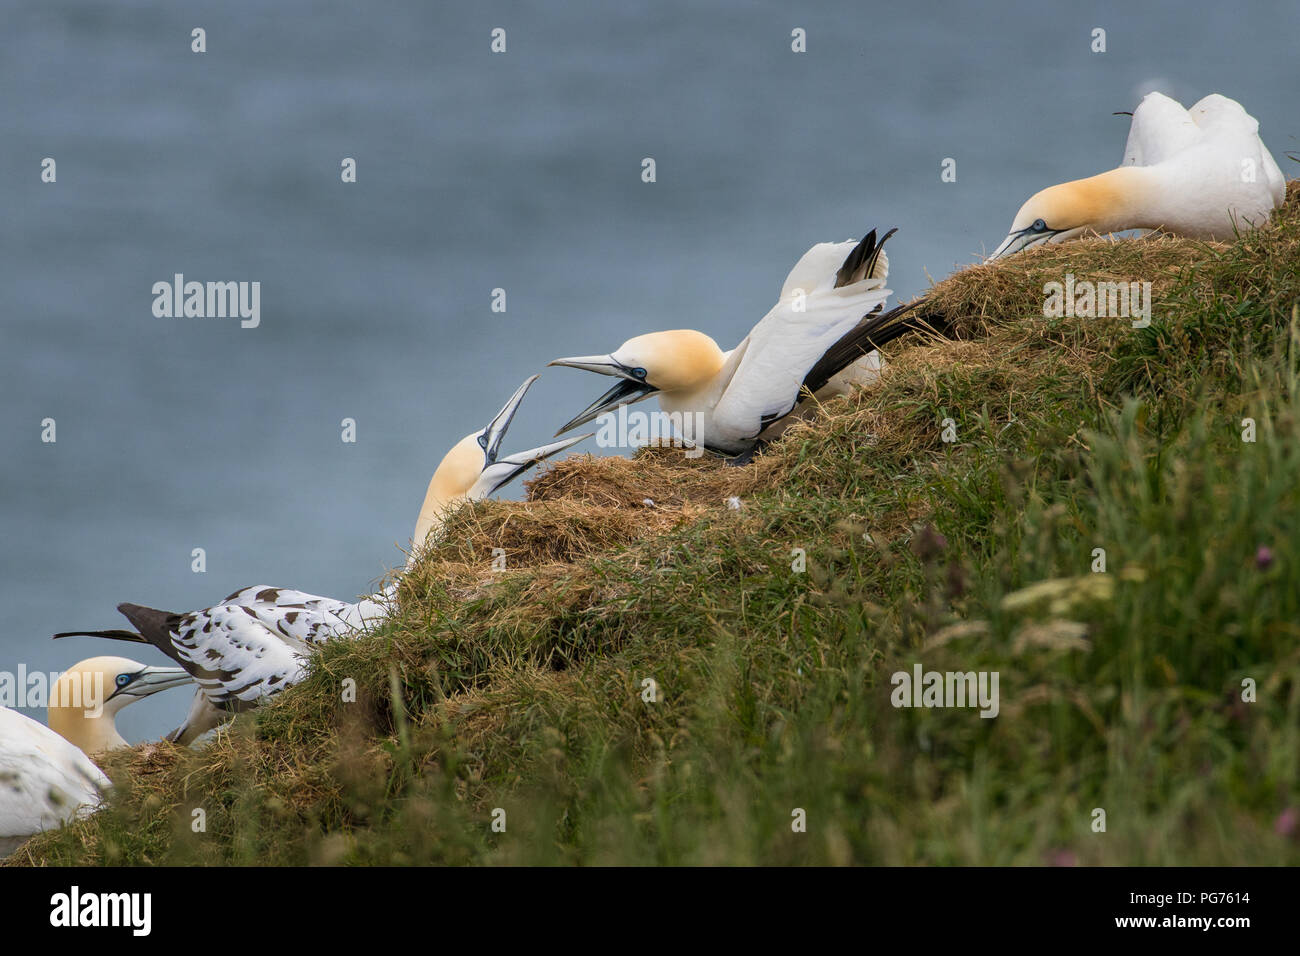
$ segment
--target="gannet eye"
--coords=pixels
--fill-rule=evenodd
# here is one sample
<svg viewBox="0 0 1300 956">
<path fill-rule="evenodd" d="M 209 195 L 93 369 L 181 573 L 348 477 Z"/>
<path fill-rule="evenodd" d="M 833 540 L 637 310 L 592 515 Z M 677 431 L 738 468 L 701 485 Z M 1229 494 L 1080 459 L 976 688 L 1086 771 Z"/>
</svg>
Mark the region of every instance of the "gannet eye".
<svg viewBox="0 0 1300 956">
<path fill-rule="evenodd" d="M 120 674 L 116 677 L 115 682 L 116 686 L 120 688 L 127 686 L 132 680 L 132 676 L 128 674 Z"/>
<path fill-rule="evenodd" d="M 636 378 L 643 381 L 647 375 L 647 369 L 640 367 L 638 367 L 631 370 L 631 374 Z"/>
<path fill-rule="evenodd" d="M 481 448 L 486 449 L 487 445 L 487 438 L 486 434 L 479 434 L 477 441 Z"/>
<path fill-rule="evenodd" d="M 1043 219 L 1039 218 L 1030 227 L 1033 232 L 1041 232 L 1046 231 L 1047 227 Z"/>
</svg>

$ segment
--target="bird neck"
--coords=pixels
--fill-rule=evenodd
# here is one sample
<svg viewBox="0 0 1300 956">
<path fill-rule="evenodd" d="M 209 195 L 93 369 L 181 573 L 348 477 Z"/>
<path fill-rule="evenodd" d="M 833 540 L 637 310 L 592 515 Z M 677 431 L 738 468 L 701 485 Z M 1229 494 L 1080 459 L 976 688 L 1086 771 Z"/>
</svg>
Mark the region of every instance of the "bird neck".
<svg viewBox="0 0 1300 956">
<path fill-rule="evenodd" d="M 1089 228 L 1101 235 L 1132 229 L 1154 229 L 1165 223 L 1170 207 L 1167 187 L 1153 167 L 1122 166 L 1074 183 L 1083 202 L 1091 206 L 1092 214 L 1086 217 Z"/>
<path fill-rule="evenodd" d="M 445 487 L 445 483 L 440 480 L 439 476 L 436 472 L 429 484 L 424 501 L 420 510 L 412 537 L 412 545 L 407 567 L 412 565 L 416 555 L 424 546 L 430 534 L 440 531 L 449 512 L 466 499 L 465 493 L 453 491 Z"/>
<path fill-rule="evenodd" d="M 47 716 L 49 727 L 87 754 L 94 754 L 129 745 L 118 732 L 115 723 L 115 716 L 106 709 L 97 708 L 90 704 L 84 706 L 72 705 L 50 707 Z"/>
</svg>

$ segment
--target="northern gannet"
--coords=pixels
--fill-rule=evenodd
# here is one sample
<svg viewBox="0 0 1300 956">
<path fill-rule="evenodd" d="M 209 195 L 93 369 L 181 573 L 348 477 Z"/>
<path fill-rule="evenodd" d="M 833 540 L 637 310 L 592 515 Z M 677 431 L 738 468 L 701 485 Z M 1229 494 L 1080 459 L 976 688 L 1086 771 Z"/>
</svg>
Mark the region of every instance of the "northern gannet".
<svg viewBox="0 0 1300 956">
<path fill-rule="evenodd" d="M 72 666 L 55 683 L 47 713 L 48 727 L 16 711 L 0 707 L 0 857 L 34 834 L 92 811 L 111 781 L 87 755 L 128 745 L 115 726 L 115 716 L 127 704 L 166 689 L 191 682 L 191 677 L 181 668 L 149 667 L 123 657 L 95 657 Z"/>
<path fill-rule="evenodd" d="M 1039 244 L 1063 242 L 1089 231 L 1102 234 L 1133 229 L 1158 229 L 1193 238 L 1225 240 L 1266 223 L 1271 212 L 1285 202 L 1285 179 L 1258 134 L 1258 123 L 1238 102 L 1216 93 L 1205 97 L 1188 110 L 1169 97 L 1153 91 L 1134 110 L 1122 164 L 1108 172 L 1042 189 L 1022 205 L 1006 238 L 988 258 L 988 262 Z"/>
<path fill-rule="evenodd" d="M 877 243 L 874 229 L 860 241 L 816 244 L 797 262 L 786 279 L 776 304 L 735 349 L 725 353 L 710 336 L 695 330 L 663 331 L 636 336 L 610 354 L 560 358 L 548 364 L 577 368 L 621 379 L 617 384 L 561 428 L 557 435 L 624 405 L 656 395 L 665 413 L 700 415 L 696 442 L 714 453 L 745 460 L 759 441 L 775 438 L 807 391 L 820 400 L 849 392 L 853 385 L 869 385 L 879 377 L 882 362 L 876 349 L 909 328 L 895 321 L 910 305 L 877 315 L 892 293 L 885 285 L 889 262 L 882 248 L 893 229 Z"/>
<path fill-rule="evenodd" d="M 346 602 L 289 589 L 261 586 L 241 589 L 212 607 L 187 613 L 174 613 L 129 603 L 117 605 L 136 630 L 66 631 L 54 637 L 91 636 L 153 644 L 178 663 L 200 685 L 186 722 L 167 738 L 186 745 L 234 712 L 246 710 L 303 679 L 312 648 L 334 638 L 354 635 L 386 617 L 396 589 L 394 584 L 357 602 Z M 527 391 L 539 376 L 533 375 L 522 384 L 486 427 L 465 437 L 446 454 L 433 475 L 416 524 L 412 544 L 412 561 L 428 535 L 439 530 L 451 512 L 462 503 L 486 498 L 533 465 L 591 436 L 565 439 L 504 457 L 499 454 L 500 445 Z"/>
<path fill-rule="evenodd" d="M 301 680 L 309 648 L 336 637 L 351 635 L 385 619 L 396 585 L 352 603 L 286 588 L 255 586 L 241 589 L 211 607 L 185 615 L 174 615 L 130 603 L 117 606 L 136 629 L 58 633 L 54 637 L 90 636 L 153 644 L 183 665 L 199 684 L 184 722 L 164 738 L 185 747 L 230 717 L 228 713 L 242 709 L 240 702 L 253 706 L 259 699 Z M 224 655 L 213 667 L 204 667 L 202 660 L 215 661 L 200 644 L 189 652 L 191 658 L 202 657 L 201 661 L 182 660 L 174 650 L 175 637 L 160 645 L 161 628 L 175 626 L 182 632 L 182 644 L 193 645 L 192 631 L 223 647 Z"/>
</svg>

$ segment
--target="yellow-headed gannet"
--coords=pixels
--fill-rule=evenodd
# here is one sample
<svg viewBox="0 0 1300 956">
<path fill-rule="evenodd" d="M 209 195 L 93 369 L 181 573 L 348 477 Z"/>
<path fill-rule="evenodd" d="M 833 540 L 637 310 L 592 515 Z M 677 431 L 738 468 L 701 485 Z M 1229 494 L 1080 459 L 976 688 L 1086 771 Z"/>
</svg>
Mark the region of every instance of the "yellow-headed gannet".
<svg viewBox="0 0 1300 956">
<path fill-rule="evenodd" d="M 1285 200 L 1285 181 L 1278 166 L 1258 135 L 1258 122 L 1235 101 L 1216 93 L 1205 97 L 1188 110 L 1169 97 L 1157 92 L 1148 94 L 1134 112 L 1121 166 L 1088 178 L 1052 186 L 1038 192 L 1022 205 L 1006 238 L 988 259 L 997 259 L 1038 244 L 1063 242 L 1087 231 L 1103 234 L 1133 229 L 1159 229 L 1188 237 L 1223 240 L 1262 225 Z"/>
<path fill-rule="evenodd" d="M 725 353 L 709 335 L 691 329 L 657 332 L 631 338 L 610 354 L 560 358 L 549 364 L 578 368 L 621 379 L 617 384 L 560 429 L 557 435 L 624 405 L 656 395 L 665 413 L 698 415 L 695 435 L 685 437 L 711 451 L 744 462 L 759 441 L 774 438 L 806 392 L 821 400 L 876 381 L 882 364 L 876 348 L 908 329 L 894 320 L 910 306 L 877 315 L 892 293 L 885 285 L 889 263 L 882 247 L 894 229 L 877 243 L 874 229 L 861 241 L 816 244 L 798 261 L 786 279 L 777 302 L 737 347 Z"/>
<path fill-rule="evenodd" d="M 191 678 L 183 669 L 151 667 L 120 657 L 96 657 L 76 664 L 56 680 L 48 709 L 48 727 L 16 711 L 0 707 L 0 857 L 34 834 L 92 811 L 111 781 L 86 755 L 128 745 L 115 728 L 115 716 L 127 704 L 166 689 L 191 682 Z"/>
<path fill-rule="evenodd" d="M 356 635 L 361 629 L 386 617 L 397 585 L 392 586 L 352 604 L 284 588 L 258 586 L 242 589 L 214 606 L 187 613 L 174 613 L 125 602 L 117 607 L 137 630 L 117 630 L 62 632 L 54 637 L 91 636 L 152 644 L 180 664 L 200 686 L 187 721 L 168 737 L 185 746 L 232 713 L 248 709 L 303 679 L 312 648 L 333 638 Z M 490 496 L 529 467 L 590 436 L 574 437 L 504 457 L 499 454 L 500 444 L 528 389 L 539 376 L 526 380 L 486 427 L 465 437 L 448 452 L 434 473 L 417 524 L 412 546 L 413 555 L 458 505 Z"/>
</svg>

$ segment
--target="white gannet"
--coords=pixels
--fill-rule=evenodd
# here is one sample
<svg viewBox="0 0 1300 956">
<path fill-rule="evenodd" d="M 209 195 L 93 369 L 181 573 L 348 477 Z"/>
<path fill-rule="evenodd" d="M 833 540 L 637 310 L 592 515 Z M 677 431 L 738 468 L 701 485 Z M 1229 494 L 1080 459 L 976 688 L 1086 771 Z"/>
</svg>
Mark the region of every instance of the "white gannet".
<svg viewBox="0 0 1300 956">
<path fill-rule="evenodd" d="M 48 727 L 16 711 L 0 707 L 0 857 L 34 834 L 92 811 L 111 781 L 87 755 L 127 745 L 114 724 L 117 713 L 130 702 L 193 680 L 183 669 L 151 667 L 120 657 L 95 657 L 72 666 L 55 683 L 47 713 Z"/>
<path fill-rule="evenodd" d="M 397 585 L 355 602 L 346 602 L 294 590 L 264 586 L 244 588 L 211 607 L 188 613 L 174 613 L 125 602 L 117 607 L 136 629 L 62 632 L 54 637 L 91 636 L 152 644 L 180 664 L 199 685 L 188 719 L 167 738 L 185 746 L 233 713 L 247 709 L 303 679 L 312 648 L 336 637 L 356 635 L 361 629 L 386 617 Z M 525 381 L 486 427 L 465 437 L 446 454 L 433 475 L 414 530 L 412 557 L 458 505 L 487 497 L 533 465 L 585 439 L 588 435 L 557 441 L 513 455 L 500 456 L 500 445 L 527 391 L 539 376 L 535 375 Z"/>
<path fill-rule="evenodd" d="M 908 329 L 894 320 L 910 306 L 877 315 L 892 293 L 885 285 L 889 263 L 882 246 L 894 229 L 877 242 L 874 229 L 860 241 L 815 244 L 789 272 L 776 304 L 735 349 L 725 353 L 710 336 L 695 330 L 662 331 L 633 337 L 610 354 L 560 358 L 548 364 L 582 369 L 621 379 L 613 387 L 560 429 L 557 435 L 624 405 L 657 395 L 662 409 L 669 414 L 696 414 L 697 434 L 685 437 L 713 452 L 744 462 L 760 440 L 775 438 L 807 389 L 819 401 L 851 390 L 852 385 L 869 385 L 877 379 L 882 365 L 876 348 Z"/>
<path fill-rule="evenodd" d="M 1261 225 L 1285 202 L 1285 179 L 1258 134 L 1258 122 L 1235 101 L 1216 93 L 1205 97 L 1188 110 L 1169 97 L 1154 91 L 1146 96 L 1133 113 L 1122 164 L 1108 172 L 1042 189 L 1022 205 L 1006 238 L 987 260 L 1005 257 L 1030 246 L 1066 241 L 1088 231 L 1103 234 L 1133 229 L 1159 229 L 1188 237 L 1225 240 Z"/>
</svg>

